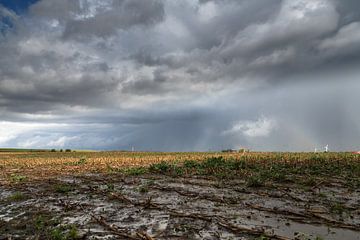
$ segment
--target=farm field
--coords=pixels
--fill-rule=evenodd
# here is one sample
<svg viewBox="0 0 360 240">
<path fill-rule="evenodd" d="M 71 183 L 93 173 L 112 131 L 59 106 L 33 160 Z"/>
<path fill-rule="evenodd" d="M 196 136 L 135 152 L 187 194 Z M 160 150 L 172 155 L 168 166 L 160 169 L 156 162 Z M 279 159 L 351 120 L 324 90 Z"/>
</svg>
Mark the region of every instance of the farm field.
<svg viewBox="0 0 360 240">
<path fill-rule="evenodd" d="M 349 153 L 185 153 L 127 152 L 20 152 L 0 152 L 0 239 L 201 239 L 295 239 L 314 240 L 329 239 L 360 240 L 360 155 Z"/>
</svg>

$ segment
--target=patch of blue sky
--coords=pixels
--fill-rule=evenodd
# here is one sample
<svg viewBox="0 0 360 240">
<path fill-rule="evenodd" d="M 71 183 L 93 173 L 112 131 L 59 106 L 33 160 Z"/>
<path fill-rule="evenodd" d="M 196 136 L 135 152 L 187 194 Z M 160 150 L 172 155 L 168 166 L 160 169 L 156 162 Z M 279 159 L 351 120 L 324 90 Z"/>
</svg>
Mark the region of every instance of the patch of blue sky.
<svg viewBox="0 0 360 240">
<path fill-rule="evenodd" d="M 6 35 L 6 33 L 10 31 L 13 27 L 14 25 L 14 21 L 20 16 L 26 13 L 31 5 L 38 1 L 39 0 L 0 0 L 0 38 Z"/>
</svg>

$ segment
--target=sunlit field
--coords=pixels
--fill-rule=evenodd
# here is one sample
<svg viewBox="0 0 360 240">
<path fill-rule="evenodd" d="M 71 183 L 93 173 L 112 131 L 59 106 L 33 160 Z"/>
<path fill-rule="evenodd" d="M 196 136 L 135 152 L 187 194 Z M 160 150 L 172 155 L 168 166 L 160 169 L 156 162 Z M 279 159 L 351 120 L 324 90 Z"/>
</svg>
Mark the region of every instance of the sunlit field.
<svg viewBox="0 0 360 240">
<path fill-rule="evenodd" d="M 0 188 L 0 235 L 10 239 L 68 239 L 317 239 L 360 239 L 360 155 L 351 153 L 271 153 L 241 152 L 171 153 L 141 152 L 19 152 L 0 152 L 1 183 Z"/>
<path fill-rule="evenodd" d="M 191 160 L 198 161 L 213 157 L 218 157 L 222 156 L 226 159 L 244 157 L 248 158 L 242 153 L 169 153 L 145 152 L 60 152 L 0 152 L 0 167 L 2 170 L 2 181 L 9 180 L 9 176 L 16 174 L 20 174 L 25 176 L 30 179 L 48 177 L 52 177 L 58 175 L 82 173 L 101 172 L 106 173 L 108 172 L 121 171 L 127 168 L 136 167 L 143 167 L 148 165 L 165 161 L 172 163 L 178 163 L 185 160 Z M 260 154 L 250 154 L 255 157 Z"/>
<path fill-rule="evenodd" d="M 134 167 L 145 167 L 157 163 L 166 162 L 170 164 L 178 165 L 186 161 L 202 161 L 211 158 L 221 158 L 225 160 L 230 160 L 235 162 L 235 164 L 244 162 L 248 164 L 253 164 L 261 166 L 265 168 L 271 169 L 280 165 L 288 167 L 285 170 L 289 172 L 296 171 L 303 168 L 313 168 L 316 163 L 321 170 L 326 169 L 326 172 L 310 173 L 313 174 L 319 174 L 319 177 L 324 174 L 330 175 L 334 174 L 338 177 L 351 177 L 349 176 L 338 176 L 335 171 L 345 171 L 344 174 L 348 174 L 352 166 L 356 172 L 359 163 L 360 155 L 351 153 L 241 153 L 235 152 L 231 153 L 211 152 L 171 153 L 149 152 L 48 152 L 20 152 L 0 152 L 0 167 L 2 170 L 2 181 L 8 180 L 9 175 L 20 174 L 25 176 L 30 179 L 42 177 L 52 177 L 56 175 L 62 175 L 80 173 L 100 172 L 104 173 L 121 171 Z M 306 178 L 306 172 L 297 172 L 303 174 Z M 236 173 L 239 178 L 238 174 L 244 171 L 242 171 Z"/>
</svg>

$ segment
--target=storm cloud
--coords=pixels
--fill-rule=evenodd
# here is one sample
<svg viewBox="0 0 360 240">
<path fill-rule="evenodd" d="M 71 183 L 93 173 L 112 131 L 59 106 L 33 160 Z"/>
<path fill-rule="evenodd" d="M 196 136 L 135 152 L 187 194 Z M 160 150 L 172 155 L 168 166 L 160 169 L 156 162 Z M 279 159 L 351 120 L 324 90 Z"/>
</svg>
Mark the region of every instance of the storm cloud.
<svg viewBox="0 0 360 240">
<path fill-rule="evenodd" d="M 360 111 L 357 105 L 360 101 L 359 63 L 360 57 L 360 4 L 354 0 L 205 0 L 194 1 L 156 0 L 40 0 L 33 3 L 21 13 L 0 4 L 0 146 L 9 147 L 124 149 L 182 151 L 248 147 L 256 150 L 311 151 L 329 144 L 331 150 L 356 150 L 360 144 Z"/>
</svg>

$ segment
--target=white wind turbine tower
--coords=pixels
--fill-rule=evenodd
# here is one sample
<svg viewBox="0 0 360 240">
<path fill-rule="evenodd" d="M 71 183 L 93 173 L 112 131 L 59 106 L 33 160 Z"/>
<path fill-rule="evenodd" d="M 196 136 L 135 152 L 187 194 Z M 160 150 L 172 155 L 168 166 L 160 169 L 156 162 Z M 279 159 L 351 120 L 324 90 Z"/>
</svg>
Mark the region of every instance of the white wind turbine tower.
<svg viewBox="0 0 360 240">
<path fill-rule="evenodd" d="M 328 152 L 328 143 L 325 147 L 325 152 Z"/>
</svg>

